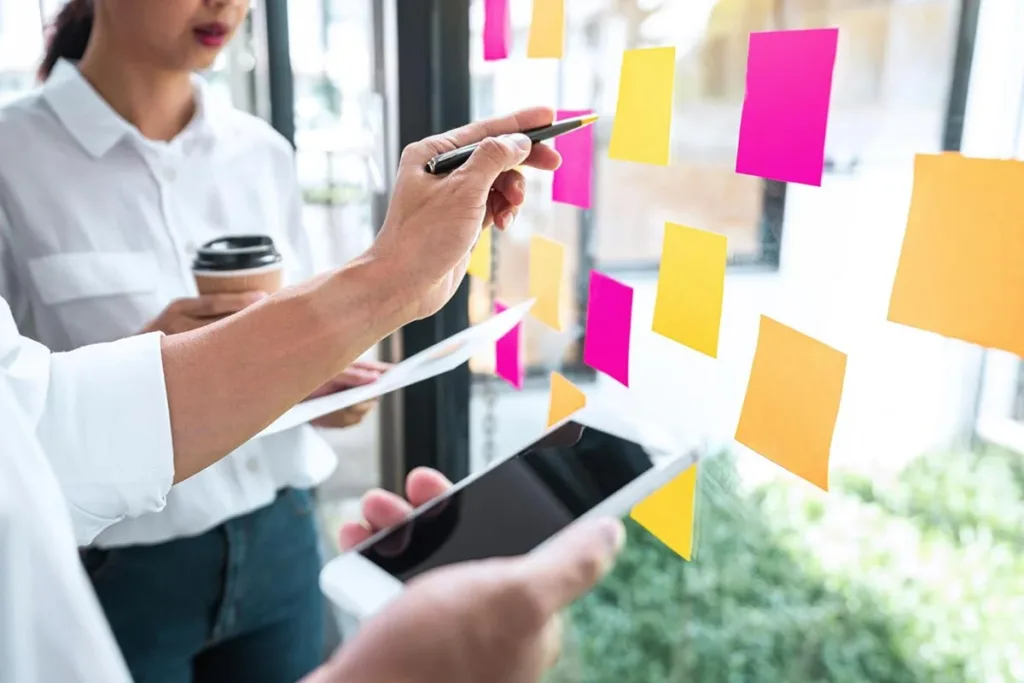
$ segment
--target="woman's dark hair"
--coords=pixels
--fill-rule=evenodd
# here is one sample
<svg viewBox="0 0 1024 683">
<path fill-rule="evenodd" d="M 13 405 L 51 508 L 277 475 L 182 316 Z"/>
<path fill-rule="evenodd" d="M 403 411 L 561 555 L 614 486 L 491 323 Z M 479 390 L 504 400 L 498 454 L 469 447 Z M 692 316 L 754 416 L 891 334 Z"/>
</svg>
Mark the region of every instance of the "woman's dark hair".
<svg viewBox="0 0 1024 683">
<path fill-rule="evenodd" d="M 94 15 L 93 0 L 69 0 L 62 8 L 51 25 L 45 55 L 38 72 L 39 79 L 45 82 L 59 59 L 80 60 L 84 54 L 92 30 Z"/>
</svg>

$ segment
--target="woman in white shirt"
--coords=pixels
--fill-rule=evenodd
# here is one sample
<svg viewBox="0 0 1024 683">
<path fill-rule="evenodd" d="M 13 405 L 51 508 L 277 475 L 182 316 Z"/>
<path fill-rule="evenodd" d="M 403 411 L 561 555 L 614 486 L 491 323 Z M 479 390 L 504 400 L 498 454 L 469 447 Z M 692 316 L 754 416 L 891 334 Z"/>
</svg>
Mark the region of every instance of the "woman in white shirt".
<svg viewBox="0 0 1024 683">
<path fill-rule="evenodd" d="M 212 99 L 193 71 L 208 67 L 245 17 L 249 0 L 72 0 L 59 15 L 41 73 L 47 77 L 41 90 L 0 110 L 0 295 L 8 300 L 23 333 L 58 351 L 153 331 L 179 333 L 236 311 L 261 297 L 257 292 L 199 299 L 190 267 L 195 248 L 218 236 L 256 233 L 270 236 L 283 254 L 287 285 L 311 277 L 310 252 L 301 224 L 301 198 L 290 145 L 264 122 Z M 104 531 L 82 557 L 136 682 L 232 681 L 296 681 L 322 661 L 323 606 L 316 582 L 320 565 L 310 489 L 330 475 L 336 464 L 332 449 L 308 425 L 250 443 L 172 490 L 162 511 L 123 521 Z M 372 380 L 381 369 L 372 365 L 354 369 L 342 382 Z M 365 406 L 335 417 L 339 425 L 359 420 Z"/>
</svg>

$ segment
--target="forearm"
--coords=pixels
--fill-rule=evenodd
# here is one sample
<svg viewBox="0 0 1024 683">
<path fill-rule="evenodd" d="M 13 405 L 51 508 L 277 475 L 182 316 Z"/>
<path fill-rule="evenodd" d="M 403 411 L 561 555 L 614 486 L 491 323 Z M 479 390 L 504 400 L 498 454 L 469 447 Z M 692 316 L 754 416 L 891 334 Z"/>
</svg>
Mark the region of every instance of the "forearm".
<svg viewBox="0 0 1024 683">
<path fill-rule="evenodd" d="M 192 332 L 163 338 L 162 350 L 175 458 L 175 482 L 182 481 L 234 450 L 355 360 L 361 353 L 406 322 L 402 294 L 379 262 L 359 259 L 343 269 L 286 290 L 227 319 Z"/>
</svg>

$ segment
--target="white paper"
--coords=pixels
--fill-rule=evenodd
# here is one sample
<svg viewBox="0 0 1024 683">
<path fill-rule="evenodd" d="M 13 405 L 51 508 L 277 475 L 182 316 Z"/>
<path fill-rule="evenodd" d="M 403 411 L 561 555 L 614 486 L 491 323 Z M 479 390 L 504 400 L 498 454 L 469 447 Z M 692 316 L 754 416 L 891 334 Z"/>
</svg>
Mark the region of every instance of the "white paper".
<svg viewBox="0 0 1024 683">
<path fill-rule="evenodd" d="M 308 422 L 331 413 L 386 394 L 447 372 L 461 365 L 496 342 L 520 323 L 536 301 L 532 299 L 511 307 L 483 322 L 467 329 L 397 364 L 372 383 L 303 402 L 292 408 L 258 435 L 270 435 Z"/>
</svg>

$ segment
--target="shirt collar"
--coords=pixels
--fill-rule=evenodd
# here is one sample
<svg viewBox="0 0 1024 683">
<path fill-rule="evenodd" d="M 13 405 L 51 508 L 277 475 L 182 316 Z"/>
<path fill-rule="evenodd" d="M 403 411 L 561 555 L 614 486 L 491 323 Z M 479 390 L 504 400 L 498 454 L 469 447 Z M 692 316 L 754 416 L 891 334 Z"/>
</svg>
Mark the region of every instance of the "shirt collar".
<svg viewBox="0 0 1024 683">
<path fill-rule="evenodd" d="M 104 100 L 81 74 L 75 64 L 66 60 L 59 60 L 42 88 L 42 94 L 62 124 L 82 147 L 94 157 L 101 158 L 125 137 L 144 139 L 137 128 L 122 117 Z M 216 99 L 210 95 L 205 81 L 200 76 L 192 76 L 196 97 L 196 114 L 178 137 L 188 136 L 209 143 L 215 139 L 217 132 Z"/>
</svg>

